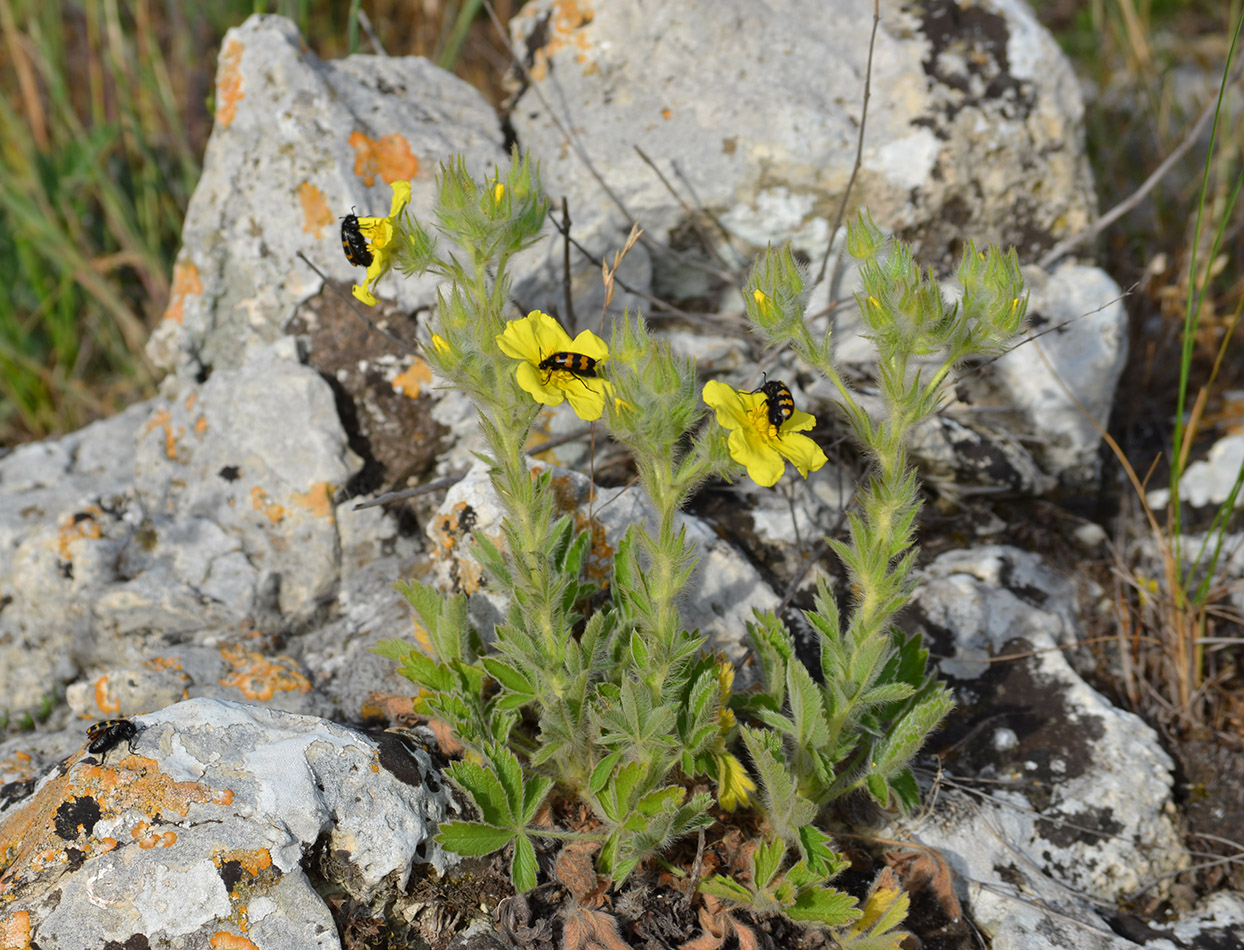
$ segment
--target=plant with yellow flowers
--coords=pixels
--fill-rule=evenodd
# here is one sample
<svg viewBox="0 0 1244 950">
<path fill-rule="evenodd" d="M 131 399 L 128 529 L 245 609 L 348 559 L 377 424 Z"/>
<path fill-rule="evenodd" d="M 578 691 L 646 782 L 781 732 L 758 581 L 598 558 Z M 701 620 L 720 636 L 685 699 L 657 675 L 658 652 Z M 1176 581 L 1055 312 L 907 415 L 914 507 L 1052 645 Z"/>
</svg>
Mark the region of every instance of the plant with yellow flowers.
<svg viewBox="0 0 1244 950">
<path fill-rule="evenodd" d="M 732 665 L 706 650 L 705 637 L 684 627 L 678 604 L 698 557 L 676 515 L 706 479 L 747 476 L 763 487 L 777 483 L 789 462 L 804 478 L 827 461 L 812 435 L 816 422 L 777 380 L 746 392 L 712 379 L 700 387 L 692 361 L 676 357 L 637 315 L 616 320 L 609 343 L 586 329 L 574 337 L 543 311 L 507 317 L 510 260 L 538 238 L 548 206 L 529 161 L 516 155 L 506 171 L 478 184 L 458 161 L 442 169 L 433 229 L 409 219 L 399 186 L 388 219 L 358 219 L 372 255 L 367 282 L 355 295 L 368 302 L 376 279 L 389 270 L 433 273 L 445 281 L 426 354 L 438 376 L 473 399 L 479 414 L 492 483 L 506 511 L 500 544 L 476 537 L 476 552 L 495 588 L 509 594 L 509 613 L 492 631 L 473 630 L 463 596 L 446 596 L 416 581 L 403 585 L 432 651 L 390 640 L 379 646 L 420 689 L 415 710 L 446 723 L 466 751 L 446 772 L 478 808 L 479 817 L 443 824 L 437 840 L 464 856 L 511 848 L 511 876 L 520 891 L 538 881 L 535 841 L 579 838 L 595 843 L 597 871 L 618 885 L 638 866 L 739 808 L 759 808 L 765 830 L 750 883 L 717 875 L 702 887 L 726 904 L 829 926 L 843 947 L 897 947 L 907 900 L 894 886 L 874 886 L 863 907 L 827 884 L 844 866 L 818 822 L 828 802 L 857 790 L 907 809 L 918 799 L 908 762 L 951 707 L 946 690 L 929 675 L 919 641 L 900 634 L 891 622 L 910 595 L 917 485 L 904 451 L 909 432 L 936 409 L 949 367 L 969 356 L 996 350 L 1022 323 L 1024 305 L 1015 257 L 969 250 L 959 273 L 965 296 L 948 308 L 934 284 L 864 216 L 850 226 L 849 249 L 863 267 L 861 306 L 879 354 L 884 413 L 877 419 L 865 411 L 834 367 L 829 339 L 814 340 L 804 316 L 806 280 L 788 251 L 770 251 L 759 260 L 747 288 L 751 325 L 770 344 L 790 347 L 807 365 L 832 380 L 854 430 L 875 464 L 846 542 L 833 542 L 851 581 L 852 602 L 845 620 L 825 587 L 807 617 L 821 639 L 820 682 L 797 660 L 791 635 L 771 613 L 750 626 L 761 686 L 736 693 Z M 523 449 L 540 406 L 566 404 L 584 421 L 603 421 L 613 439 L 627 447 L 657 515 L 653 529 L 633 524 L 617 547 L 608 594 L 586 581 L 589 535 L 557 512 L 550 472 L 529 466 Z M 567 830 L 537 819 L 551 799 L 585 802 L 592 820 Z M 944 362 L 930 371 L 928 358 L 939 352 Z"/>
</svg>

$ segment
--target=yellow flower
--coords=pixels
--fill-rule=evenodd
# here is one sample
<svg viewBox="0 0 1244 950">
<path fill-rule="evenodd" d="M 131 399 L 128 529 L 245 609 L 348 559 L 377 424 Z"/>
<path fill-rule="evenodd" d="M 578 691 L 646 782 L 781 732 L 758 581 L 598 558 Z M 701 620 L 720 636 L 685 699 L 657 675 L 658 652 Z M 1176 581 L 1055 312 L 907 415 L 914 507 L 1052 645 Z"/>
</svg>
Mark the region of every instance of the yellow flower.
<svg viewBox="0 0 1244 950">
<path fill-rule="evenodd" d="M 411 199 L 411 186 L 409 181 L 399 180 L 391 184 L 393 193 L 390 214 L 386 217 L 358 217 L 359 232 L 368 240 L 372 258 L 362 285 L 352 286 L 353 295 L 362 302 L 373 307 L 377 302 L 370 288 L 391 267 L 394 248 L 394 223 Z"/>
<path fill-rule="evenodd" d="M 444 353 L 448 353 L 450 349 L 449 345 L 445 339 L 438 334 L 433 333 L 431 336 L 431 341 L 435 349 L 439 352 Z"/>
<path fill-rule="evenodd" d="M 576 414 L 585 421 L 595 421 L 601 417 L 606 397 L 611 394 L 610 383 L 594 375 L 596 368 L 608 359 L 608 349 L 604 341 L 591 331 L 584 330 L 572 340 L 567 333 L 554 318 L 538 310 L 521 319 L 509 322 L 504 332 L 496 337 L 499 348 L 508 356 L 521 360 L 515 372 L 518 385 L 540 403 L 554 407 L 567 400 Z M 569 354 L 587 358 L 590 369 L 578 373 L 548 365 L 549 359 L 559 354 Z"/>
<path fill-rule="evenodd" d="M 740 391 L 717 380 L 712 380 L 705 384 L 702 394 L 703 401 L 716 411 L 717 422 L 729 431 L 728 446 L 731 458 L 746 467 L 749 477 L 761 487 L 773 486 L 783 474 L 787 460 L 794 464 L 803 477 L 825 465 L 827 458 L 816 442 L 801 433 L 815 427 L 816 417 L 797 409 L 777 428 L 770 423 L 768 413 L 768 398 L 764 393 Z"/>
<path fill-rule="evenodd" d="M 717 781 L 718 785 L 717 798 L 719 804 L 725 811 L 732 811 L 741 806 L 747 806 L 750 802 L 749 794 L 757 788 L 748 776 L 741 762 L 732 753 L 722 753 L 717 756 Z"/>
</svg>

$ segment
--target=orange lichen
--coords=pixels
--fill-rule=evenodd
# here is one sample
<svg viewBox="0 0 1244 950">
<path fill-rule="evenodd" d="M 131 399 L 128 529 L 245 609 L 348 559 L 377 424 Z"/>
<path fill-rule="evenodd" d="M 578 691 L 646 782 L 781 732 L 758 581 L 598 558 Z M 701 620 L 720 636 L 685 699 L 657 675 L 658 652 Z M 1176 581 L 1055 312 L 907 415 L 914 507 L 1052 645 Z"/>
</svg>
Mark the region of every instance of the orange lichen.
<svg viewBox="0 0 1244 950">
<path fill-rule="evenodd" d="M 322 238 L 324 229 L 333 225 L 335 220 L 335 215 L 324 193 L 317 187 L 308 182 L 304 182 L 298 186 L 297 193 L 303 216 L 303 231 L 311 234 L 317 240 Z"/>
<path fill-rule="evenodd" d="M 182 662 L 180 657 L 169 657 L 153 657 L 143 661 L 142 665 L 150 669 L 157 670 L 182 671 Z"/>
<path fill-rule="evenodd" d="M 249 651 L 234 645 L 221 646 L 221 656 L 234 670 L 218 680 L 219 685 L 237 689 L 250 700 L 261 701 L 271 700 L 277 692 L 294 692 L 305 693 L 311 690 L 311 682 L 297 668 L 294 660 L 283 656 L 268 658 L 257 652 Z"/>
<path fill-rule="evenodd" d="M 179 428 L 174 432 L 171 421 L 171 412 L 165 408 L 156 412 L 145 426 L 143 433 L 144 437 L 159 428 L 164 429 L 166 457 L 171 460 L 177 458 L 177 442 L 184 434 L 184 428 Z"/>
<path fill-rule="evenodd" d="M 354 173 L 369 187 L 373 185 L 377 177 L 387 183 L 412 180 L 418 172 L 419 163 L 406 139 L 399 134 L 395 133 L 373 139 L 361 132 L 354 130 L 347 142 L 355 151 Z"/>
<path fill-rule="evenodd" d="M 450 566 L 454 592 L 471 594 L 479 590 L 483 581 L 483 570 L 481 565 L 472 559 L 460 555 L 454 550 L 462 546 L 461 541 L 470 534 L 474 513 L 465 502 L 458 502 L 449 513 L 441 516 L 432 523 L 431 535 L 435 546 L 432 552 L 432 557 L 447 559 Z M 500 543 L 500 538 L 491 540 Z"/>
<path fill-rule="evenodd" d="M 191 411 L 194 406 L 197 402 L 199 396 L 198 392 L 191 392 L 184 401 L 183 406 L 187 412 Z"/>
<path fill-rule="evenodd" d="M 671 109 L 667 108 L 663 108 L 661 114 L 663 119 L 668 120 L 672 117 L 673 113 Z"/>
<path fill-rule="evenodd" d="M 167 320 L 171 319 L 179 323 L 183 322 L 185 301 L 189 295 L 201 295 L 203 288 L 199 272 L 195 264 L 186 258 L 179 258 L 174 265 L 169 303 L 162 317 Z"/>
<path fill-rule="evenodd" d="M 199 416 L 195 421 L 193 426 L 195 433 L 201 436 L 207 429 L 207 421 L 205 416 Z"/>
<path fill-rule="evenodd" d="M 219 869 L 227 862 L 236 862 L 244 870 L 252 876 L 257 876 L 260 872 L 271 868 L 272 864 L 271 854 L 267 848 L 235 849 L 213 853 L 213 862 Z"/>
<path fill-rule="evenodd" d="M 99 506 L 91 505 L 67 517 L 59 524 L 57 532 L 57 550 L 62 561 L 72 561 L 71 545 L 80 540 L 98 540 L 103 534 L 98 518 L 103 514 Z"/>
<path fill-rule="evenodd" d="M 0 947 L 4 950 L 31 950 L 31 920 L 29 911 L 23 910 L 7 915 L 0 919 Z"/>
<path fill-rule="evenodd" d="M 410 366 L 392 381 L 393 389 L 406 395 L 411 398 L 419 398 L 425 386 L 432 382 L 433 376 L 429 364 L 416 357 Z"/>
<path fill-rule="evenodd" d="M 245 96 L 242 87 L 241 61 L 244 50 L 243 44 L 232 38 L 221 51 L 216 82 L 216 122 L 224 128 L 229 127 L 236 116 L 237 105 Z"/>
<path fill-rule="evenodd" d="M 213 950 L 259 950 L 256 944 L 244 937 L 224 931 L 218 931 L 209 939 L 209 943 Z"/>
<path fill-rule="evenodd" d="M 149 850 L 158 847 L 168 847 L 175 843 L 178 835 L 172 831 L 161 832 L 156 830 L 151 830 L 148 822 L 142 821 L 131 831 L 131 835 L 136 841 L 141 850 Z"/>
<path fill-rule="evenodd" d="M 100 713 L 111 716 L 120 713 L 121 708 L 120 698 L 110 694 L 109 685 L 110 679 L 108 675 L 102 675 L 96 680 L 94 690 L 95 704 Z"/>
<path fill-rule="evenodd" d="M 282 506 L 272 501 L 264 490 L 258 486 L 254 486 L 251 490 L 251 498 L 254 509 L 263 513 L 274 523 L 279 522 L 285 517 L 285 511 Z"/>
<path fill-rule="evenodd" d="M 315 482 L 306 493 L 293 492 L 292 497 L 293 504 L 308 510 L 314 517 L 331 517 L 334 511 L 332 500 L 336 487 L 326 482 Z"/>
<path fill-rule="evenodd" d="M 93 838 L 86 830 L 85 820 L 93 815 L 101 820 L 136 811 L 145 825 L 170 817 L 185 818 L 191 805 L 211 802 L 221 792 L 199 782 L 179 782 L 162 772 L 154 759 L 130 754 L 107 766 L 88 758 L 80 760 L 64 774 L 49 781 L 30 800 L 17 808 L 0 824 L 0 854 L 6 857 L 0 880 L 0 903 L 17 899 L 32 900 L 55 885 L 61 874 L 77 864 L 69 861 L 69 851 L 88 856 L 117 847 L 115 837 Z M 174 843 L 169 831 L 153 835 L 163 847 Z M 65 836 L 76 831 L 76 837 Z"/>
<path fill-rule="evenodd" d="M 591 37 L 582 29 L 594 20 L 595 14 L 589 3 L 579 0 L 558 0 L 554 4 L 553 15 L 549 22 L 546 42 L 536 53 L 531 70 L 532 79 L 542 81 L 548 74 L 549 60 L 564 49 L 576 48 L 580 51 L 576 59 L 580 63 L 585 63 L 592 44 Z"/>
</svg>

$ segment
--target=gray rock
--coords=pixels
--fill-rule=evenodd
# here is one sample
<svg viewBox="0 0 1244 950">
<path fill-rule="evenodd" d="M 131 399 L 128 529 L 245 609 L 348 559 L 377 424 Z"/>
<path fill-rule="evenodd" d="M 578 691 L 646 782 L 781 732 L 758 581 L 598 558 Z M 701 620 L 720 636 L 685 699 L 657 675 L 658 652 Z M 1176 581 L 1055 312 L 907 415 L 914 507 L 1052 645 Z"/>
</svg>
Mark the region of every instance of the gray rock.
<svg viewBox="0 0 1244 950">
<path fill-rule="evenodd" d="M 637 153 L 640 146 L 688 205 L 713 215 L 729 234 L 725 240 L 708 227 L 726 260 L 743 263 L 753 250 L 789 239 L 818 262 L 854 163 L 872 8 L 845 0 L 791 0 L 759 10 L 746 0 L 682 0 L 653 7 L 619 3 L 570 14 L 551 0 L 527 4 L 510 26 L 518 48 L 532 63 L 533 84 L 522 92 L 510 114 L 519 142 L 540 157 L 545 184 L 554 197 L 567 196 L 577 238 L 600 256 L 618 247 L 635 219 L 657 243 L 677 242 L 693 217 Z M 915 240 L 925 259 L 944 259 L 964 236 L 1018 246 L 1024 258 L 1089 222 L 1096 202 L 1082 142 L 1080 92 L 1071 66 L 1022 0 L 989 0 L 975 4 L 940 4 L 886 9 L 878 31 L 862 164 L 851 195 L 852 207 L 867 206 L 879 222 Z M 655 284 L 675 284 L 661 270 L 687 269 L 685 259 L 637 247 L 621 277 L 633 284 L 651 267 Z M 562 242 L 552 239 L 542 293 L 555 300 Z M 600 268 L 578 264 L 576 296 L 597 289 Z M 717 292 L 733 293 L 730 282 L 716 278 Z"/>
<path fill-rule="evenodd" d="M 1180 500 L 1182 504 L 1197 508 L 1222 505 L 1227 499 L 1244 465 L 1244 434 L 1230 433 L 1217 440 L 1209 449 L 1204 459 L 1196 459 L 1188 464 L 1179 483 Z M 1170 503 L 1170 488 L 1160 488 L 1147 493 L 1148 504 L 1155 509 L 1165 509 Z M 1244 492 L 1235 499 L 1236 508 L 1244 503 Z"/>
<path fill-rule="evenodd" d="M 334 921 L 313 883 L 365 902 L 401 891 L 420 864 L 444 873 L 453 861 L 430 837 L 456 806 L 426 753 L 387 733 L 377 741 L 323 720 L 234 703 L 197 698 L 136 719 L 137 735 L 95 755 L 84 748 L 41 782 L 31 797 L 0 812 L 0 852 L 14 855 L 5 872 L 7 914 L 28 913 L 26 943 L 57 950 L 88 950 L 141 935 L 150 946 L 203 946 L 230 934 L 272 949 L 340 948 Z M 328 858 L 310 861 L 314 848 Z"/>
<path fill-rule="evenodd" d="M 677 526 L 686 530 L 688 539 L 698 547 L 700 562 L 679 603 L 684 625 L 709 637 L 709 648 L 721 650 L 737 664 L 747 652 L 745 623 L 752 618 L 754 610 L 775 609 L 779 599 L 747 560 L 697 517 L 679 515 Z M 472 595 L 471 612 L 480 630 L 488 630 L 503 617 L 505 605 L 499 592 L 488 590 L 482 569 L 471 550 L 471 535 L 481 533 L 495 543 L 500 543 L 503 512 L 483 464 L 479 463 L 449 491 L 428 531 L 436 580 L 442 589 Z M 604 527 L 604 537 L 593 541 L 588 575 L 603 582 L 612 570 L 612 555 L 628 526 L 638 523 L 656 531 L 656 514 L 644 491 L 635 486 L 629 489 L 597 489 L 592 519 Z M 555 479 L 559 496 L 576 505 L 572 510 L 580 529 L 588 527 L 588 479 L 577 473 L 558 469 Z"/>
<path fill-rule="evenodd" d="M 333 498 L 359 468 L 336 413 L 332 392 L 318 375 L 299 363 L 292 338 L 254 353 L 238 370 L 218 371 L 203 385 L 171 376 L 159 398 L 57 442 L 20 449 L 0 462 L 0 595 L 9 599 L 0 616 L 0 695 L 11 710 L 34 709 L 43 693 L 88 672 L 70 698 L 76 712 L 94 717 L 148 711 L 172 700 L 220 687 L 225 698 L 286 700 L 305 713 L 325 708 L 309 695 L 310 685 L 294 661 L 260 659 L 246 640 L 257 626 L 280 631 L 308 622 L 337 591 L 341 554 Z"/>
<path fill-rule="evenodd" d="M 291 21 L 275 16 L 254 16 L 224 36 L 217 75 L 215 125 L 206 151 L 203 174 L 189 205 L 173 281 L 173 302 L 147 348 L 155 364 L 168 369 L 235 368 L 243 363 L 249 350 L 280 337 L 299 304 L 321 292 L 324 282 L 296 256 L 302 251 L 323 272 L 346 287 L 361 280 L 364 271 L 350 266 L 341 250 L 339 217 L 356 208 L 359 214 L 388 215 L 391 196 L 389 181 L 412 180 L 411 211 L 425 217 L 430 213 L 438 164 L 462 152 L 471 171 L 481 175 L 506 159 L 501 128 L 493 110 L 472 87 L 422 58 L 358 56 L 326 64 L 308 50 Z M 408 310 L 435 302 L 432 280 L 389 280 L 382 291 Z"/>
<path fill-rule="evenodd" d="M 940 849 L 957 873 L 969 882 L 973 917 L 997 947 L 1123 947 L 1094 909 L 1094 902 L 1115 903 L 1189 863 L 1172 819 L 1172 765 L 1153 730 L 1133 714 L 1115 708 L 1075 673 L 1065 654 L 1081 637 L 1073 584 L 1044 565 L 1037 556 L 1002 546 L 944 554 L 923 570 L 913 616 L 953 687 L 959 707 L 940 738 L 952 750 L 943 758 L 950 790 L 942 790 L 937 807 L 907 828 L 922 844 Z M 974 792 L 973 778 L 988 783 Z"/>
<path fill-rule="evenodd" d="M 1101 432 L 1108 424 L 1118 382 L 1127 360 L 1128 317 L 1122 303 L 1124 294 L 1115 281 L 1098 268 L 1065 263 L 1049 274 L 1030 267 L 1024 271 L 1030 290 L 1031 340 L 1021 341 L 992 367 L 1003 390 L 1002 399 L 1023 413 L 1035 444 L 1034 452 L 1047 472 L 1059 478 L 1065 488 L 1077 488 L 1096 483 Z"/>
</svg>

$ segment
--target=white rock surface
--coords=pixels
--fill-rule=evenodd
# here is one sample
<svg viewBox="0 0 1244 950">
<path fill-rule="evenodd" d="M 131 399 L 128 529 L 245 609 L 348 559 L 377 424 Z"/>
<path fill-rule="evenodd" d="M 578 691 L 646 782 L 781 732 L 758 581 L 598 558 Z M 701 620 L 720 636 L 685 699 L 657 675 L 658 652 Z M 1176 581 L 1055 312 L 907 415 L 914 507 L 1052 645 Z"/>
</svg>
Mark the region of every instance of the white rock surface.
<svg viewBox="0 0 1244 950">
<path fill-rule="evenodd" d="M 471 86 L 420 57 L 354 56 L 338 62 L 323 62 L 308 50 L 292 21 L 277 16 L 255 16 L 225 34 L 217 74 L 215 125 L 206 151 L 203 174 L 189 205 L 173 280 L 173 301 L 147 349 L 154 362 L 167 369 L 231 368 L 240 365 L 251 348 L 278 339 L 299 304 L 322 291 L 324 282 L 296 255 L 302 251 L 323 272 L 346 287 L 362 279 L 363 271 L 350 266 L 341 250 L 339 217 L 355 208 L 360 215 L 388 215 L 392 180 L 412 181 L 412 213 L 429 215 L 438 165 L 461 152 L 473 173 L 484 174 L 506 159 L 502 130 L 493 110 Z M 408 311 L 435 302 L 432 281 L 388 279 L 381 292 Z"/>
<path fill-rule="evenodd" d="M 1082 680 L 1069 664 L 1066 651 L 1082 638 L 1072 583 L 1049 568 L 1035 555 L 1006 547 L 988 547 L 944 554 L 923 571 L 913 610 L 930 650 L 943 656 L 939 669 L 950 680 L 959 706 L 942 739 L 954 749 L 945 762 L 950 789 L 942 793 L 939 807 L 906 827 L 921 843 L 939 848 L 969 886 L 974 919 L 999 947 L 1121 946 L 1091 902 L 1116 903 L 1189 862 L 1172 819 L 1172 764 L 1153 730 L 1136 716 L 1115 707 Z M 1084 928 L 1101 934 L 1102 944 L 1075 934 Z M 974 778 L 985 783 L 975 792 Z"/>
<path fill-rule="evenodd" d="M 225 701 L 194 699 L 133 720 L 139 731 L 131 741 L 95 755 L 84 749 L 41 781 L 31 797 L 0 812 L 0 852 L 17 855 L 5 872 L 5 927 L 25 927 L 28 944 L 58 950 L 93 950 L 110 942 L 122 945 L 140 935 L 148 946 L 206 946 L 231 935 L 272 950 L 339 949 L 336 925 L 302 863 L 314 847 L 323 847 L 333 860 L 318 865 L 339 875 L 326 886 L 343 889 L 362 902 L 406 886 L 415 865 L 426 863 L 443 872 L 454 861 L 430 838 L 457 807 L 425 752 L 386 734 L 377 741 L 323 720 Z"/>
</svg>

